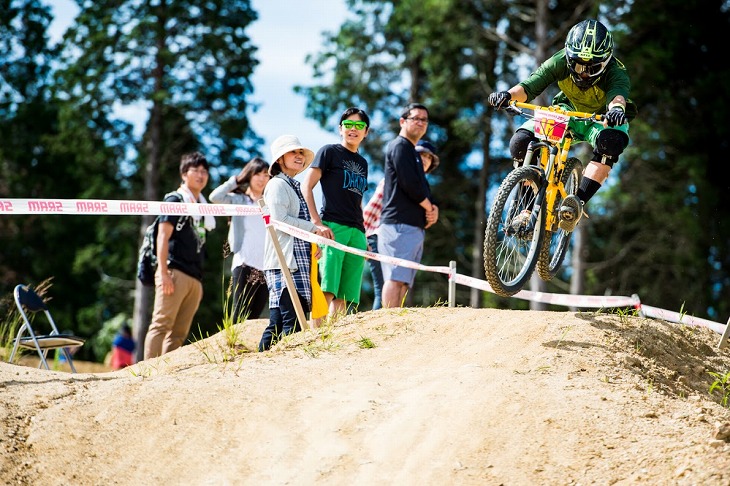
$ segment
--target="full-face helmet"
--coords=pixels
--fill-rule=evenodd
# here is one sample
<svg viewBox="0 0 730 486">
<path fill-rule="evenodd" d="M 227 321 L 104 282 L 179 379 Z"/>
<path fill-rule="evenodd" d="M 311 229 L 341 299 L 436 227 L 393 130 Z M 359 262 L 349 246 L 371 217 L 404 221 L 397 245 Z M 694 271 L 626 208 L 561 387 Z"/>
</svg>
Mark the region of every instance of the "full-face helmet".
<svg viewBox="0 0 730 486">
<path fill-rule="evenodd" d="M 596 20 L 585 20 L 572 27 L 567 36 L 565 46 L 565 55 L 572 79 L 580 89 L 586 89 L 592 86 L 598 81 L 605 70 L 613 54 L 613 40 L 611 34 L 604 25 Z"/>
</svg>

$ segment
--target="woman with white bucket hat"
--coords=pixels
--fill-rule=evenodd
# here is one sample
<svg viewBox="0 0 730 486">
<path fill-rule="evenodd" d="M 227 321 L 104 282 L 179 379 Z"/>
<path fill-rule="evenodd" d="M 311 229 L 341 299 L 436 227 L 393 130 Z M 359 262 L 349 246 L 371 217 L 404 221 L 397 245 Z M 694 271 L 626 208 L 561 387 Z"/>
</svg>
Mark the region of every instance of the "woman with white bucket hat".
<svg viewBox="0 0 730 486">
<path fill-rule="evenodd" d="M 264 191 L 264 198 L 272 219 L 320 235 L 321 231 L 311 222 L 309 212 L 298 181 L 293 178 L 306 169 L 312 162 L 314 155 L 312 150 L 302 145 L 295 135 L 281 135 L 271 145 L 272 162 L 269 168 L 271 178 Z M 286 287 L 287 284 L 271 237 L 267 234 L 264 251 L 264 270 L 269 291 L 270 321 L 262 336 L 259 346 L 259 351 L 266 351 L 283 336 L 302 330 L 297 320 L 296 308 Z M 311 308 L 312 291 L 310 278 L 311 268 L 311 243 L 277 230 L 276 234 L 294 283 L 295 291 L 306 314 Z"/>
</svg>

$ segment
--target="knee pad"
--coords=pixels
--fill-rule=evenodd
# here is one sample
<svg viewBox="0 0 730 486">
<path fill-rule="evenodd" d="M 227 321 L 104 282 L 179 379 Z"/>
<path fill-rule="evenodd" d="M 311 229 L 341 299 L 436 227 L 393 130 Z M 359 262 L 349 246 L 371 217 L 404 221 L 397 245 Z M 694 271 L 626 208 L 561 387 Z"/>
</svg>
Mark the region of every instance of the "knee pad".
<svg viewBox="0 0 730 486">
<path fill-rule="evenodd" d="M 509 147 L 512 158 L 520 162 L 524 160 L 529 143 L 533 141 L 537 140 L 533 133 L 525 129 L 518 129 L 513 135 L 510 141 Z"/>
<path fill-rule="evenodd" d="M 619 156 L 627 146 L 629 140 L 627 135 L 623 131 L 612 129 L 604 129 L 598 134 L 592 160 L 601 163 L 611 166 L 617 161 Z"/>
</svg>

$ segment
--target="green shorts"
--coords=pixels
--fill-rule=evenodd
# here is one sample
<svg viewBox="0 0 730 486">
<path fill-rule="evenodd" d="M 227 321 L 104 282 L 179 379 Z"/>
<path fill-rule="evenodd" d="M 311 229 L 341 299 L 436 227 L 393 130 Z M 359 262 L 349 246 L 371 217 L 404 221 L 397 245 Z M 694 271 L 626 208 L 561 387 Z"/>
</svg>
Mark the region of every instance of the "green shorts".
<svg viewBox="0 0 730 486">
<path fill-rule="evenodd" d="M 341 299 L 349 303 L 359 304 L 365 258 L 327 246 L 323 246 L 319 267 L 322 292 L 333 294 L 336 299 Z M 335 241 L 349 247 L 364 250 L 368 248 L 365 234 L 359 229 L 331 222 L 323 221 L 333 232 Z"/>
</svg>

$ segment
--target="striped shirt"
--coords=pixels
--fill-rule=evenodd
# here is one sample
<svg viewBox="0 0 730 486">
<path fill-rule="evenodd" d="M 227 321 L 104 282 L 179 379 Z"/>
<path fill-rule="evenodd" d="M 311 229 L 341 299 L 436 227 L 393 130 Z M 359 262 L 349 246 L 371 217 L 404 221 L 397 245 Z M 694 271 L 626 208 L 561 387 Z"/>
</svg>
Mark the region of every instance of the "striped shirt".
<svg viewBox="0 0 730 486">
<path fill-rule="evenodd" d="M 378 184 L 374 193 L 363 210 L 364 224 L 366 236 L 371 236 L 376 231 L 380 224 L 380 218 L 382 207 L 384 188 L 384 178 Z"/>
</svg>

